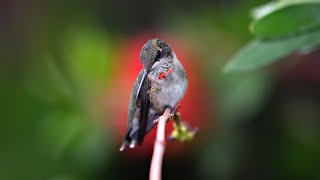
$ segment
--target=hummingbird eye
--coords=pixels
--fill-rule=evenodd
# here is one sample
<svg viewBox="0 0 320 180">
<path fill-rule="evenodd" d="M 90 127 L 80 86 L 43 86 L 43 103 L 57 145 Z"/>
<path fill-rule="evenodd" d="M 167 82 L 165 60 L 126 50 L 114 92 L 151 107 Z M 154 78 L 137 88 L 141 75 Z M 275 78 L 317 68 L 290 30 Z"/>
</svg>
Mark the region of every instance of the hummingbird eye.
<svg viewBox="0 0 320 180">
<path fill-rule="evenodd" d="M 157 52 L 155 61 L 158 61 L 160 59 L 161 55 L 161 51 L 159 49 Z"/>
</svg>

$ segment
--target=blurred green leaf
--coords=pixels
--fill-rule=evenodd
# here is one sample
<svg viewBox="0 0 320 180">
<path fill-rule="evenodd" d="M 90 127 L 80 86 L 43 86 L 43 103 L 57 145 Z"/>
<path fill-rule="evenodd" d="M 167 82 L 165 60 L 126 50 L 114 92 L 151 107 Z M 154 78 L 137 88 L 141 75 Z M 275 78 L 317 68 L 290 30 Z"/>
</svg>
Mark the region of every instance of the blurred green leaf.
<svg viewBox="0 0 320 180">
<path fill-rule="evenodd" d="M 267 38 L 284 36 L 300 32 L 309 30 L 320 26 L 320 1 L 316 0 L 292 0 L 290 1 L 282 1 L 272 2 L 260 7 L 253 9 L 252 14 L 253 18 L 255 19 L 252 23 L 249 28 L 253 33 L 259 37 Z"/>
<path fill-rule="evenodd" d="M 50 178 L 46 179 L 48 180 L 78 180 L 81 178 L 77 178 L 69 175 L 60 175 Z"/>
<path fill-rule="evenodd" d="M 38 139 L 39 147 L 47 158 L 47 160 L 51 160 L 51 164 L 53 164 L 52 168 L 51 176 L 54 175 L 64 173 L 75 175 L 75 177 L 83 177 L 101 171 L 100 168 L 107 156 L 108 152 L 106 151 L 108 143 L 108 140 L 101 125 L 94 122 L 93 123 L 91 118 L 81 112 L 75 111 L 60 111 L 49 113 L 47 117 L 42 122 L 36 134 Z"/>
<path fill-rule="evenodd" d="M 256 20 L 258 20 L 276 11 L 289 6 L 296 5 L 310 4 L 315 3 L 319 3 L 319 0 L 280 0 L 278 1 L 273 1 L 261 6 L 254 8 L 251 13 L 252 17 Z"/>
<path fill-rule="evenodd" d="M 38 63 L 34 63 L 30 69 L 25 77 L 24 84 L 29 91 L 36 97 L 47 102 L 57 102 L 61 101 L 66 102 L 71 102 L 74 98 L 74 89 L 70 86 L 70 82 L 66 78 L 63 71 L 57 64 L 53 57 L 49 53 L 45 52 L 43 56 L 39 55 L 41 59 Z"/>
<path fill-rule="evenodd" d="M 52 157 L 57 158 L 61 156 L 75 139 L 85 130 L 88 125 L 82 114 L 73 113 L 67 112 L 51 112 L 42 122 L 42 124 L 39 129 L 39 135 L 40 141 L 44 146 L 50 153 Z"/>
<path fill-rule="evenodd" d="M 302 34 L 298 36 L 294 36 L 287 38 L 283 38 L 271 40 L 267 40 L 257 39 L 252 41 L 240 50 L 231 60 L 225 67 L 225 72 L 229 72 L 244 71 L 254 70 L 261 67 L 272 63 L 292 53 L 301 49 L 305 49 L 307 47 L 313 48 L 319 46 L 320 42 L 320 31 L 314 31 L 308 33 Z"/>
<path fill-rule="evenodd" d="M 98 26 L 94 25 L 95 24 L 89 26 L 80 24 L 69 27 L 65 33 L 62 43 L 62 55 L 66 60 L 66 64 L 68 68 L 69 74 L 73 84 L 80 94 L 84 96 L 95 94 L 99 88 L 104 87 L 108 79 L 111 68 L 111 49 L 109 45 L 109 41 L 105 31 Z"/>
<path fill-rule="evenodd" d="M 233 74 L 224 74 L 219 77 L 216 83 L 218 88 L 217 89 L 218 97 L 216 100 L 219 105 L 225 128 L 231 129 L 239 123 L 243 123 L 242 119 L 243 120 L 248 119 L 256 114 L 269 96 L 270 91 L 272 86 L 272 79 L 269 73 L 257 73 L 243 74 L 240 76 Z"/>
</svg>

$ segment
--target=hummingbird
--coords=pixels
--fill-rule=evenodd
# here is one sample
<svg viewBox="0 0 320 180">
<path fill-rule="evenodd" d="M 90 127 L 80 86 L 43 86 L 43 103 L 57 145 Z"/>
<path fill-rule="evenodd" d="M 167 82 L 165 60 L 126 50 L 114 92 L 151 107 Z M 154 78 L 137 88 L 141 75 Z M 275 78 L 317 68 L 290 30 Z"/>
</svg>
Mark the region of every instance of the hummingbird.
<svg viewBox="0 0 320 180">
<path fill-rule="evenodd" d="M 137 144 L 142 145 L 145 135 L 154 127 L 157 122 L 156 120 L 162 115 L 166 108 L 170 108 L 172 110 L 184 96 L 187 89 L 188 83 L 186 72 L 171 47 L 165 42 L 157 38 L 147 41 L 143 46 L 140 55 L 140 62 L 142 63 L 143 67 L 135 81 L 133 88 L 131 92 L 128 115 L 128 125 L 124 140 L 119 151 L 123 151 L 128 143 L 130 148 L 134 148 Z"/>
</svg>

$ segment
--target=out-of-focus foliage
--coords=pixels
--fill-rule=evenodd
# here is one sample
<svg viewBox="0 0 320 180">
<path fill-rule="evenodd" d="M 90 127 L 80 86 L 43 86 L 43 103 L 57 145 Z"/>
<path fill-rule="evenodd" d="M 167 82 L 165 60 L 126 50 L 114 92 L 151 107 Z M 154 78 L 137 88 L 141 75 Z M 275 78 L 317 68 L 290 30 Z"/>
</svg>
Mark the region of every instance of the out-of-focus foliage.
<svg viewBox="0 0 320 180">
<path fill-rule="evenodd" d="M 204 159 L 205 168 L 200 171 L 208 174 L 207 179 L 228 179 L 233 176 L 232 172 L 236 171 L 241 166 L 240 163 L 242 158 L 240 157 L 245 151 L 248 142 L 246 142 L 247 137 L 241 132 L 236 131 L 237 128 L 243 124 L 247 123 L 246 121 L 256 114 L 261 108 L 270 95 L 272 79 L 268 73 L 262 73 L 246 74 L 242 76 L 232 75 L 226 75 L 221 73 L 215 74 L 217 87 L 216 89 L 218 95 L 216 101 L 217 102 L 221 117 L 224 120 L 216 125 L 221 128 L 218 128 L 217 139 L 215 142 L 206 147 Z M 207 172 L 214 172 L 211 174 Z"/>
<path fill-rule="evenodd" d="M 217 89 L 219 96 L 217 97 L 217 101 L 222 112 L 221 116 L 225 119 L 224 123 L 224 127 L 228 128 L 232 128 L 232 126 L 237 126 L 237 123 L 243 123 L 242 119 L 247 119 L 257 113 L 264 102 L 267 98 L 272 86 L 272 76 L 268 73 L 261 73 L 247 74 L 241 76 L 233 75 L 227 75 L 217 74 L 216 77 Z"/>
<path fill-rule="evenodd" d="M 261 7 L 256 8 L 252 10 L 252 16 L 254 20 L 250 25 L 250 29 L 252 33 L 259 37 L 264 38 L 272 38 L 291 35 L 295 33 L 299 33 L 310 30 L 320 27 L 320 16 L 319 12 L 320 6 L 320 1 L 316 0 L 286 0 L 282 1 L 274 1 L 267 4 Z"/>
<path fill-rule="evenodd" d="M 47 31 L 34 35 L 24 37 L 35 40 L 26 43 L 30 45 L 19 44 L 20 48 L 25 51 L 26 55 L 20 52 L 10 53 L 12 49 L 7 52 L 1 51 L 8 56 L 1 61 L 2 68 L 8 66 L 7 70 L 1 71 L 3 81 L 1 83 L 1 122 L 0 179 L 91 179 L 99 175 L 108 156 L 108 148 L 110 141 L 107 137 L 103 122 L 106 116 L 100 98 L 110 76 L 111 62 L 106 60 L 112 55 L 106 33 L 100 26 L 94 23 L 87 24 L 82 20 L 78 20 L 77 24 L 55 27 L 55 35 L 49 36 L 51 31 Z M 37 24 L 39 29 L 45 29 L 43 25 Z M 16 62 L 15 66 L 9 66 L 11 62 Z M 37 36 L 44 36 L 40 41 Z"/>
<path fill-rule="evenodd" d="M 305 50 L 311 51 L 313 48 L 317 47 L 320 43 L 320 30 L 312 31 L 312 32 L 280 39 L 256 39 L 250 42 L 237 53 L 227 65 L 225 68 L 225 72 L 244 71 L 255 70 L 264 66 L 272 63 L 276 61 L 285 56 L 289 55 L 294 52 L 300 53 L 299 51 L 305 52 Z"/>
<path fill-rule="evenodd" d="M 166 0 L 156 3 L 145 0 L 141 3 L 112 0 L 72 1 L 18 1 L 1 2 L 0 22 L 0 179 L 45 179 L 52 180 L 119 179 L 147 179 L 151 156 L 139 152 L 145 152 L 145 146 L 123 152 L 118 151 L 125 129 L 130 90 L 136 74 L 142 67 L 139 63 L 139 52 L 147 36 L 165 38 L 173 48 L 187 70 L 189 86 L 185 99 L 181 101 L 181 118 L 200 129 L 192 142 L 180 143 L 175 141 L 176 149 L 168 142 L 163 168 L 163 179 L 216 179 L 220 180 L 235 179 L 319 179 L 320 155 L 319 132 L 320 106 L 319 91 L 320 76 L 318 69 L 319 65 L 319 24 L 318 1 L 313 0 L 255 1 L 238 0 L 222 1 L 215 0 L 191 1 L 178 1 Z M 223 68 L 227 60 L 253 35 L 255 39 L 243 48 L 229 63 L 226 70 L 230 72 L 254 70 L 247 73 L 224 73 Z M 264 69 L 257 69 L 293 53 L 296 52 L 304 56 L 289 56 L 286 60 L 293 63 L 276 64 Z M 248 31 L 252 9 L 254 18 Z M 189 112 L 193 118 L 186 118 Z M 123 124 L 119 126 L 112 126 L 117 123 Z"/>
<path fill-rule="evenodd" d="M 252 13 L 254 20 L 250 25 L 250 29 L 257 38 L 241 49 L 230 61 L 225 67 L 225 71 L 229 72 L 236 71 L 245 71 L 254 70 L 274 62 L 281 59 L 281 58 L 298 51 L 302 49 L 307 49 L 310 51 L 314 48 L 319 46 L 320 42 L 319 40 L 320 32 L 319 30 L 320 26 L 320 17 L 319 13 L 320 9 L 320 2 L 315 0 L 283 0 L 281 1 L 273 2 L 258 8 L 253 9 Z"/>
<path fill-rule="evenodd" d="M 94 28 L 94 24 L 89 24 L 85 26 L 83 25 L 75 25 L 67 29 L 61 42 L 61 49 L 62 55 L 65 59 L 69 68 L 69 73 L 77 88 L 81 89 L 82 91 L 86 91 L 92 93 L 92 88 L 96 88 L 100 85 L 101 86 L 106 83 L 106 79 L 110 74 L 112 65 L 112 61 L 108 61 L 111 57 L 111 50 L 110 43 L 106 35 L 101 28 L 98 27 Z"/>
</svg>

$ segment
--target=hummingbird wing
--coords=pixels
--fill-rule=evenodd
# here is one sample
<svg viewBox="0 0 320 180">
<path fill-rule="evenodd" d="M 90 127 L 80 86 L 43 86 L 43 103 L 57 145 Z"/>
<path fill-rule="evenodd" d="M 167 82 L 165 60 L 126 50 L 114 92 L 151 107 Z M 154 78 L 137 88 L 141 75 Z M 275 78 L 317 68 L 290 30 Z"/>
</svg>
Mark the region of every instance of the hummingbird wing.
<svg viewBox="0 0 320 180">
<path fill-rule="evenodd" d="M 140 106 L 136 100 L 137 98 L 137 93 L 139 85 L 140 80 L 141 81 L 143 74 L 143 69 L 139 74 L 136 80 L 135 81 L 135 82 L 130 95 L 129 109 L 128 114 L 128 125 L 130 125 L 131 124 L 135 114 L 135 112 L 137 108 L 137 106 Z M 129 129 L 129 126 L 128 127 Z"/>
<path fill-rule="evenodd" d="M 140 116 L 138 134 L 138 144 L 141 145 L 144 139 L 144 137 L 146 133 L 146 129 L 148 120 L 150 104 L 150 100 L 148 92 L 150 88 L 150 80 L 147 78 L 146 78 L 142 88 L 140 91 L 138 99 L 140 100 Z"/>
<path fill-rule="evenodd" d="M 120 147 L 120 151 L 123 151 L 128 143 L 130 143 L 131 146 L 132 140 L 137 139 L 136 137 L 138 136 L 134 135 L 133 135 L 132 131 L 137 131 L 133 129 L 136 129 L 137 123 L 134 123 L 135 120 L 134 120 L 137 113 L 137 111 L 140 107 L 138 106 L 140 106 L 137 101 L 137 93 L 139 86 L 139 82 L 141 81 L 143 74 L 143 69 L 139 74 L 135 81 L 135 82 L 130 95 L 130 100 L 128 110 L 128 115 L 127 120 L 128 120 L 127 124 L 127 128 L 125 136 L 124 141 Z M 136 134 L 138 133 L 133 133 Z"/>
<path fill-rule="evenodd" d="M 137 93 L 139 86 L 139 84 L 142 78 L 143 74 L 143 69 L 139 74 L 134 84 L 133 88 L 131 92 L 130 99 L 128 115 L 128 126 L 127 133 L 125 139 L 129 141 L 133 140 L 130 136 L 132 130 L 135 129 L 133 119 L 135 119 L 137 114 L 141 116 L 136 118 L 140 119 L 139 120 L 138 127 L 138 135 L 137 139 L 139 144 L 142 144 L 146 130 L 147 123 L 149 114 L 150 99 L 149 98 L 148 91 L 150 88 L 150 81 L 147 77 L 140 91 L 138 99 L 137 97 Z M 135 112 L 137 111 L 141 111 L 139 113 Z"/>
</svg>

